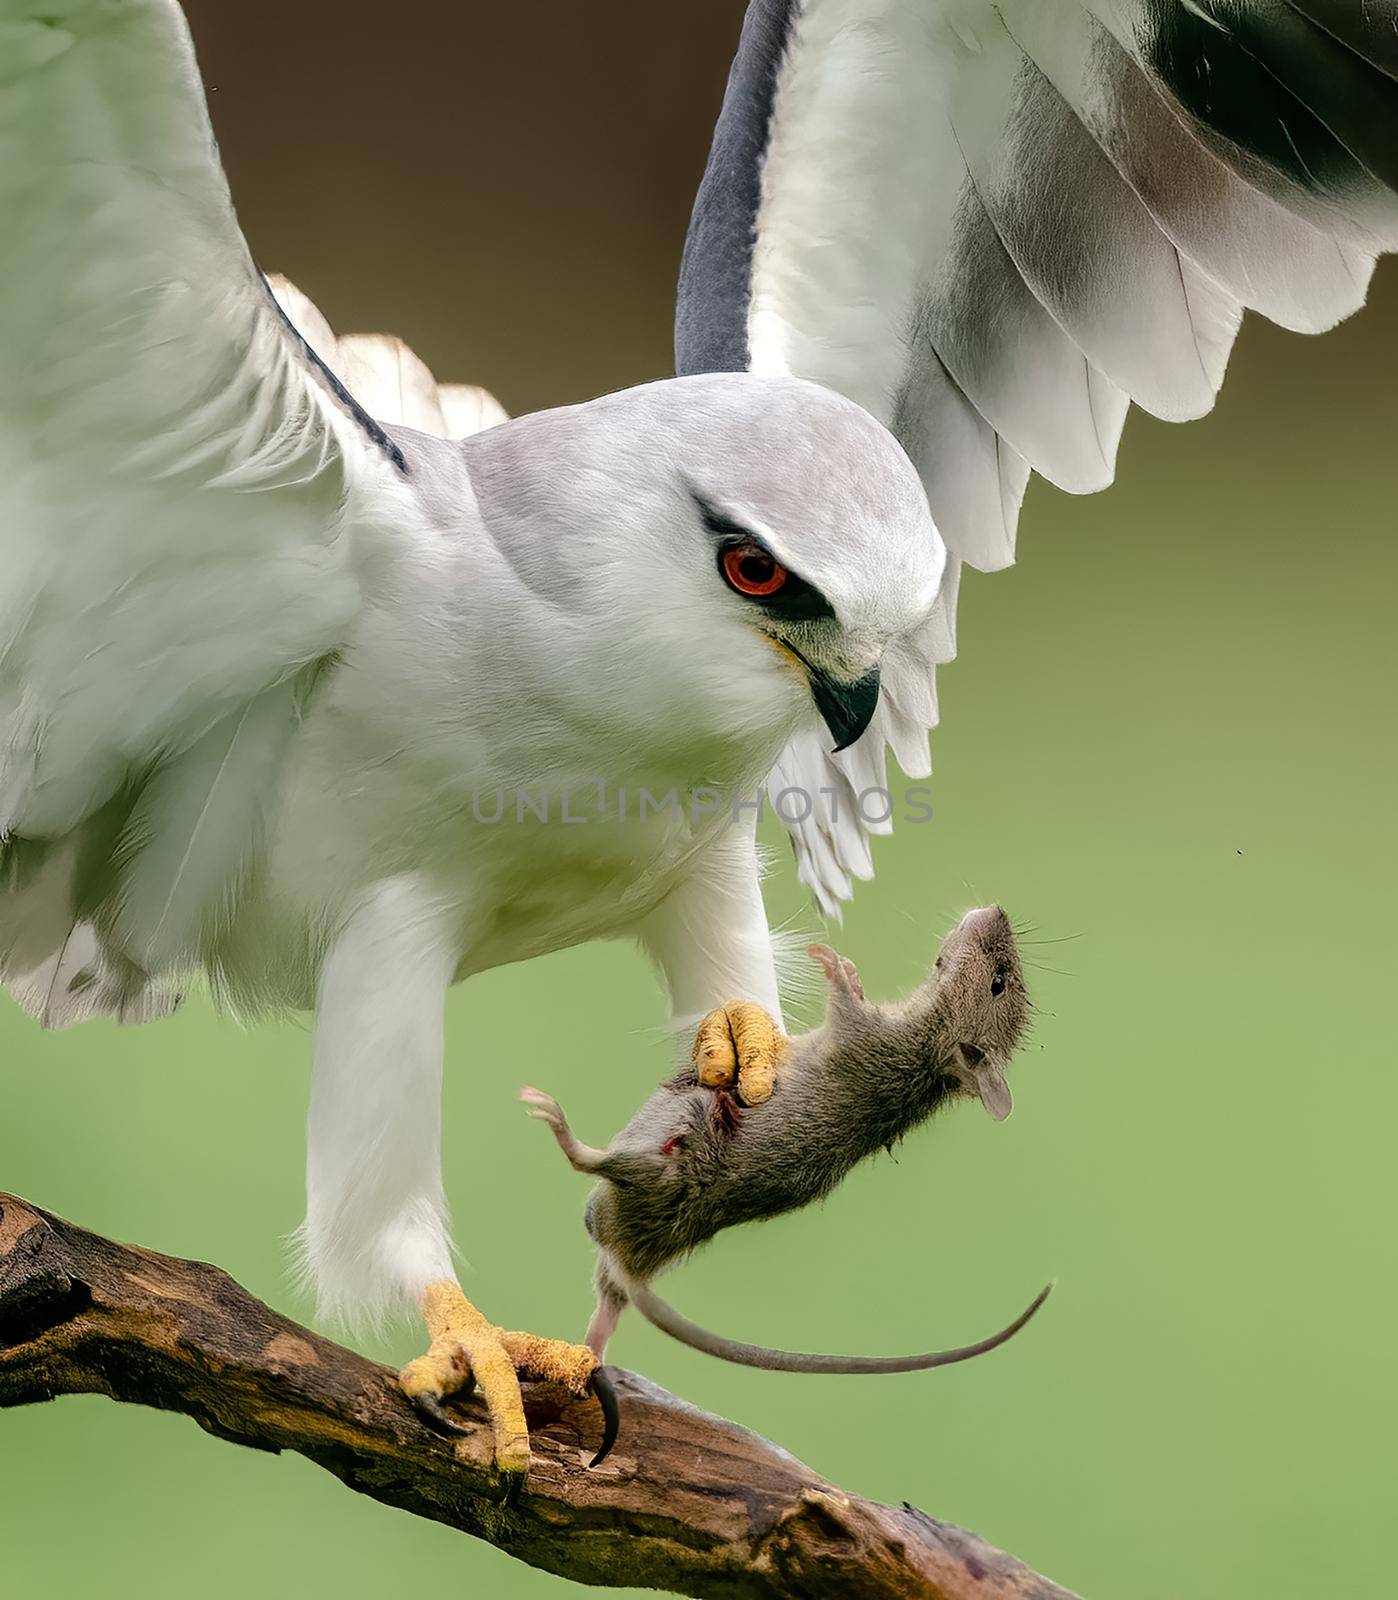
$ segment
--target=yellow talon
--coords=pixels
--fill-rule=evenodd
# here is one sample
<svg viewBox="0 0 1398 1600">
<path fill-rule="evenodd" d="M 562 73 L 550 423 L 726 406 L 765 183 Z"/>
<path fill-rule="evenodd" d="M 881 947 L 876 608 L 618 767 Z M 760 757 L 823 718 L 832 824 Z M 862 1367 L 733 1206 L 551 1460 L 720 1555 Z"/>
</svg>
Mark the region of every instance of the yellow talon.
<svg viewBox="0 0 1398 1600">
<path fill-rule="evenodd" d="M 713 1089 L 731 1086 L 736 1076 L 739 1095 L 744 1102 L 753 1106 L 768 1099 L 773 1091 L 779 1067 L 789 1043 L 779 1027 L 763 1008 L 750 1001 L 732 1002 L 710 1013 L 700 1026 L 693 1046 L 693 1060 L 700 1083 Z"/>
<path fill-rule="evenodd" d="M 715 1088 L 727 1087 L 733 1082 L 737 1066 L 736 1052 L 725 1008 L 709 1013 L 701 1024 L 695 1038 L 692 1055 L 699 1082 L 706 1087 Z"/>
<path fill-rule="evenodd" d="M 528 1332 L 510 1331 L 500 1333 L 500 1340 L 519 1377 L 527 1381 L 555 1383 L 563 1386 L 573 1395 L 580 1398 L 588 1393 L 591 1380 L 598 1365 L 597 1357 L 588 1346 L 546 1338 Z"/>
<path fill-rule="evenodd" d="M 454 1280 L 429 1283 L 423 1295 L 423 1311 L 431 1342 L 427 1353 L 404 1366 L 398 1380 L 406 1395 L 432 1420 L 458 1428 L 440 1402 L 476 1383 L 480 1388 L 490 1416 L 496 1464 L 507 1485 L 521 1483 L 530 1465 L 530 1444 L 519 1380 L 558 1383 L 580 1399 L 596 1387 L 598 1361 L 588 1348 L 527 1333 L 501 1331 L 473 1306 Z"/>
</svg>

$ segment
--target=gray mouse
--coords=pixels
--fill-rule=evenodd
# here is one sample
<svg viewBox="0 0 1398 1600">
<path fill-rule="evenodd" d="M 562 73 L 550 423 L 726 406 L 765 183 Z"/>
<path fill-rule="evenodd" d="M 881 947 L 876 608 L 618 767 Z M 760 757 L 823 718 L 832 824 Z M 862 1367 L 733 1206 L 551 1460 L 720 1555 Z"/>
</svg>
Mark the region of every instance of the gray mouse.
<svg viewBox="0 0 1398 1600">
<path fill-rule="evenodd" d="M 781 1351 L 724 1338 L 688 1321 L 649 1288 L 655 1275 L 727 1226 L 778 1215 L 828 1194 L 858 1161 L 896 1142 L 944 1105 L 974 1096 L 997 1121 L 1012 1110 L 1005 1070 L 1025 1028 L 1028 1000 L 1010 921 L 998 906 L 969 911 L 945 940 L 928 980 L 907 1000 L 882 1006 L 866 1001 L 854 965 L 824 945 L 809 947 L 831 984 L 824 1025 L 789 1040 L 770 1099 L 745 1106 L 727 1085 L 712 1086 L 691 1066 L 661 1085 L 604 1150 L 579 1143 L 556 1101 L 534 1088 L 519 1091 L 530 1114 L 548 1123 L 573 1168 L 601 1179 L 587 1203 L 586 1225 L 597 1246 L 597 1305 L 585 1340 L 599 1359 L 628 1301 L 657 1327 L 689 1346 L 740 1365 L 807 1373 L 882 1373 L 919 1370 L 961 1361 L 993 1349 L 1019 1331 L 1048 1297 L 1047 1286 L 1011 1324 L 973 1345 L 903 1357 L 859 1357 Z"/>
</svg>

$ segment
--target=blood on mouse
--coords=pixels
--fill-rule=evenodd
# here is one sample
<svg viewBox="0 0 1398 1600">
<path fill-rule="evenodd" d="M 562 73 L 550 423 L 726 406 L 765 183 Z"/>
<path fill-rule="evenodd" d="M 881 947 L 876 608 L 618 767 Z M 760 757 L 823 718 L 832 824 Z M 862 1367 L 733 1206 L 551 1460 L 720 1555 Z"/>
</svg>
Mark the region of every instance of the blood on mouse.
<svg viewBox="0 0 1398 1600">
<path fill-rule="evenodd" d="M 711 1097 L 713 1102 L 712 1119 L 714 1126 L 729 1134 L 736 1132 L 741 1114 L 741 1108 L 733 1093 L 724 1086 L 705 1090 Z"/>
<path fill-rule="evenodd" d="M 960 1100 L 975 1099 L 998 1122 L 1013 1108 L 1006 1072 L 1027 1023 L 1028 999 L 1013 933 L 1003 909 L 988 906 L 969 911 L 947 937 L 927 979 L 909 998 L 888 1005 L 868 1002 L 853 963 L 823 944 L 809 947 L 831 985 L 823 1025 L 790 1040 L 770 1099 L 739 1109 L 726 1089 L 704 1086 L 690 1064 L 658 1088 L 604 1150 L 580 1144 L 555 1100 L 533 1088 L 520 1091 L 531 1114 L 548 1122 L 571 1165 L 600 1179 L 588 1202 L 585 1222 L 597 1246 L 597 1305 L 586 1340 L 600 1358 L 626 1304 L 683 1343 L 739 1364 L 800 1372 L 867 1373 L 916 1370 L 963 1360 L 996 1347 L 1017 1332 L 1047 1298 L 1047 1288 L 1010 1325 L 971 1346 L 904 1357 L 837 1356 L 778 1351 L 725 1338 L 691 1323 L 652 1292 L 651 1279 L 726 1227 L 782 1214 L 828 1194 L 859 1160 L 891 1146 L 937 1111 Z"/>
</svg>

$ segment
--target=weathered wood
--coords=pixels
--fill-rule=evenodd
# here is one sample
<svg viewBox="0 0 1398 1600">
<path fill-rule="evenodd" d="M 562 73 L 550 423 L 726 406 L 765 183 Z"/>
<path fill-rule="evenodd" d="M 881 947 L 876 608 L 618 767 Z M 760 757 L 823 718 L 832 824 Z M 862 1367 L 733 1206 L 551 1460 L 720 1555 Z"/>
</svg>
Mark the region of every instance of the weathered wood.
<svg viewBox="0 0 1398 1600">
<path fill-rule="evenodd" d="M 11 1196 L 0 1195 L 0 1407 L 32 1403 L 71 1393 L 94 1393 L 189 1415 L 210 1434 L 258 1449 L 297 1451 L 360 1493 L 475 1535 L 535 1566 L 587 1584 L 654 1587 L 692 1596 L 877 1600 L 1073 1600 L 1065 1591 L 969 1533 L 906 1506 L 898 1509 L 863 1500 L 824 1482 L 787 1453 L 723 1419 L 703 1413 L 632 1373 L 616 1374 L 623 1420 L 618 1447 L 600 1468 L 585 1470 L 600 1432 L 596 1405 L 532 1400 L 534 1458 L 527 1490 L 514 1507 L 502 1506 L 489 1459 L 489 1430 L 477 1405 L 461 1408 L 479 1426 L 456 1440 L 429 1430 L 398 1390 L 392 1372 L 278 1315 L 213 1266 L 171 1258 L 95 1236 Z"/>
</svg>

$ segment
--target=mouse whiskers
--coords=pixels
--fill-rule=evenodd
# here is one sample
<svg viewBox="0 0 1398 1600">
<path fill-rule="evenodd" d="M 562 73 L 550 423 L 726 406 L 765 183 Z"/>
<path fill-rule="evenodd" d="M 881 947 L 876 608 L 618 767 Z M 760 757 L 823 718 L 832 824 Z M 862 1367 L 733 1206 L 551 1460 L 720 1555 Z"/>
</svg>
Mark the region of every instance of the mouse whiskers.
<svg viewBox="0 0 1398 1600">
<path fill-rule="evenodd" d="M 1023 956 L 1022 961 L 1024 966 L 1055 975 L 1074 977 L 1079 975 L 1071 970 L 1051 966 L 1046 963 L 1032 960 Z"/>
</svg>

